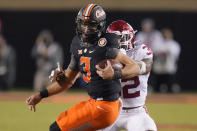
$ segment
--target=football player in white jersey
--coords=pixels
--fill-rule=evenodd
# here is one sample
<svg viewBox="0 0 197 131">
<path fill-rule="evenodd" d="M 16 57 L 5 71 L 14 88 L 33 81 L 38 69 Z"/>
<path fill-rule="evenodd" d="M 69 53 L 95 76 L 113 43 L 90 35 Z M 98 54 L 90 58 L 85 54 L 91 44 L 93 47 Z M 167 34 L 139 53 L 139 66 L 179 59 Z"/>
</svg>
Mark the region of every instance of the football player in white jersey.
<svg viewBox="0 0 197 131">
<path fill-rule="evenodd" d="M 122 89 L 121 94 L 122 106 L 121 111 L 118 118 L 115 123 L 111 126 L 105 129 L 102 130 L 107 131 L 119 131 L 123 129 L 130 131 L 156 131 L 157 129 L 156 125 L 152 118 L 149 115 L 145 105 L 145 102 L 147 94 L 147 84 L 152 65 L 153 60 L 153 54 L 150 48 L 138 41 L 139 42 L 134 42 L 135 36 L 135 32 L 131 26 L 126 22 L 122 20 L 117 20 L 112 23 L 112 24 L 108 26 L 107 31 L 109 33 L 114 33 L 121 36 L 120 46 L 121 50 L 127 54 L 127 55 L 138 63 L 141 69 L 140 74 L 132 78 L 126 79 L 122 79 L 121 82 Z"/>
</svg>

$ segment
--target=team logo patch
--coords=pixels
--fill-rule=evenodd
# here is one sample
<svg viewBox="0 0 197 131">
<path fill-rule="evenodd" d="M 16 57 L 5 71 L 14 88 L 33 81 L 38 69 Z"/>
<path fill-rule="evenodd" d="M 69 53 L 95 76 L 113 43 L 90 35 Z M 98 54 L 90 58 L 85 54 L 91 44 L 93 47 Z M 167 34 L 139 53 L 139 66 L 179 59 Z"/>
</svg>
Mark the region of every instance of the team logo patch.
<svg viewBox="0 0 197 131">
<path fill-rule="evenodd" d="M 105 38 L 101 38 L 100 40 L 99 38 L 98 44 L 101 48 L 102 47 L 106 45 L 107 41 Z"/>
<path fill-rule="evenodd" d="M 105 12 L 102 10 L 96 10 L 96 18 L 99 18 L 105 15 Z"/>
</svg>

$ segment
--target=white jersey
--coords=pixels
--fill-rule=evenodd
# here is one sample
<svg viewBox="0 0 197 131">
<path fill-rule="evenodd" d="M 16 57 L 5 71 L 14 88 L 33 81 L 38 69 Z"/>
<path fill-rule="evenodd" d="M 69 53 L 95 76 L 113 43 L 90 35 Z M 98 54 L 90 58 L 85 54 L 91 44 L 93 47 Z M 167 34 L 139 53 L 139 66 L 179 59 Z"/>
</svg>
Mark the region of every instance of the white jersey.
<svg viewBox="0 0 197 131">
<path fill-rule="evenodd" d="M 123 80 L 121 80 L 122 89 L 121 94 L 121 98 L 123 105 L 123 107 L 129 107 L 134 109 L 126 109 L 122 108 L 118 117 L 116 121 L 110 126 L 104 129 L 98 131 L 119 131 L 123 129 L 129 131 L 145 131 L 149 130 L 153 131 L 157 131 L 157 128 L 153 119 L 148 114 L 145 105 L 144 107 L 147 94 L 147 83 L 149 75 L 150 74 L 145 74 L 147 75 L 139 75 L 131 79 Z M 153 56 L 152 52 L 145 44 L 137 45 L 139 43 L 137 43 L 134 49 L 132 49 L 126 52 L 127 55 L 134 60 L 139 61 L 144 60 L 142 59 L 152 58 Z"/>
<path fill-rule="evenodd" d="M 149 76 L 149 73 L 145 75 L 139 75 L 133 78 L 129 79 L 122 79 L 121 82 L 122 89 L 121 94 L 121 98 L 123 105 L 123 107 L 134 107 L 143 106 L 145 103 L 146 98 L 147 94 L 147 84 Z M 141 45 L 134 46 L 136 47 L 132 49 L 127 51 L 126 54 L 131 58 L 136 61 L 140 61 L 144 59 L 150 58 L 154 57 L 153 56 L 151 49 L 149 48 L 145 45 L 143 44 L 139 44 Z"/>
<path fill-rule="evenodd" d="M 180 44 L 173 40 L 165 40 L 164 42 L 164 46 L 162 47 L 163 49 L 160 53 L 161 55 L 158 54 L 157 57 L 157 59 L 155 59 L 153 67 L 153 71 L 158 74 L 175 74 L 177 70 L 177 61 L 179 57 L 181 49 L 179 45 Z M 164 54 L 166 55 L 163 55 Z"/>
</svg>

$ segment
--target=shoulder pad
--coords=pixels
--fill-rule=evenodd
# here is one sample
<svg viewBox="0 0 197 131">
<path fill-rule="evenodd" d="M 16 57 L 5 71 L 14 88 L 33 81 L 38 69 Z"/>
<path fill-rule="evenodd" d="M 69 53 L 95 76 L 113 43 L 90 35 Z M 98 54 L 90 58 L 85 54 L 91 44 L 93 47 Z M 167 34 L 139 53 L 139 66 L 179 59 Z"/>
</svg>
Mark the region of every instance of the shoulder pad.
<svg viewBox="0 0 197 131">
<path fill-rule="evenodd" d="M 106 34 L 102 35 L 98 41 L 98 46 L 102 47 L 107 46 L 105 47 L 118 48 L 119 46 L 120 38 L 121 37 L 113 33 L 104 33 Z"/>
<path fill-rule="evenodd" d="M 148 56 L 152 57 L 153 55 L 153 53 L 151 49 L 146 45 L 142 44 L 140 49 L 141 49 L 143 53 L 147 56 Z"/>
</svg>

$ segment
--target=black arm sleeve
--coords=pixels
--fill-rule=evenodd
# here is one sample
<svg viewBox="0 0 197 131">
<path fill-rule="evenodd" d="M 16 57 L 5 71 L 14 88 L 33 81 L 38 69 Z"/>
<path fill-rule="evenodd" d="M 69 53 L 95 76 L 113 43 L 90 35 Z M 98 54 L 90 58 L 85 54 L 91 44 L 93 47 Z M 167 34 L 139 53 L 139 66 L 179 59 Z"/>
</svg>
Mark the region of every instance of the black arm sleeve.
<svg viewBox="0 0 197 131">
<path fill-rule="evenodd" d="M 115 59 L 116 58 L 118 53 L 119 53 L 119 49 L 115 48 L 108 48 L 106 54 L 107 58 L 110 59 Z"/>
<path fill-rule="evenodd" d="M 70 45 L 70 53 L 76 52 L 74 51 L 77 50 L 80 46 L 80 40 L 78 36 L 76 36 L 72 39 L 72 43 Z"/>
<path fill-rule="evenodd" d="M 71 69 L 72 70 L 76 70 L 74 71 L 78 70 L 78 64 L 76 59 L 74 55 L 72 53 L 71 58 L 71 60 L 69 66 L 67 67 Z"/>
</svg>

